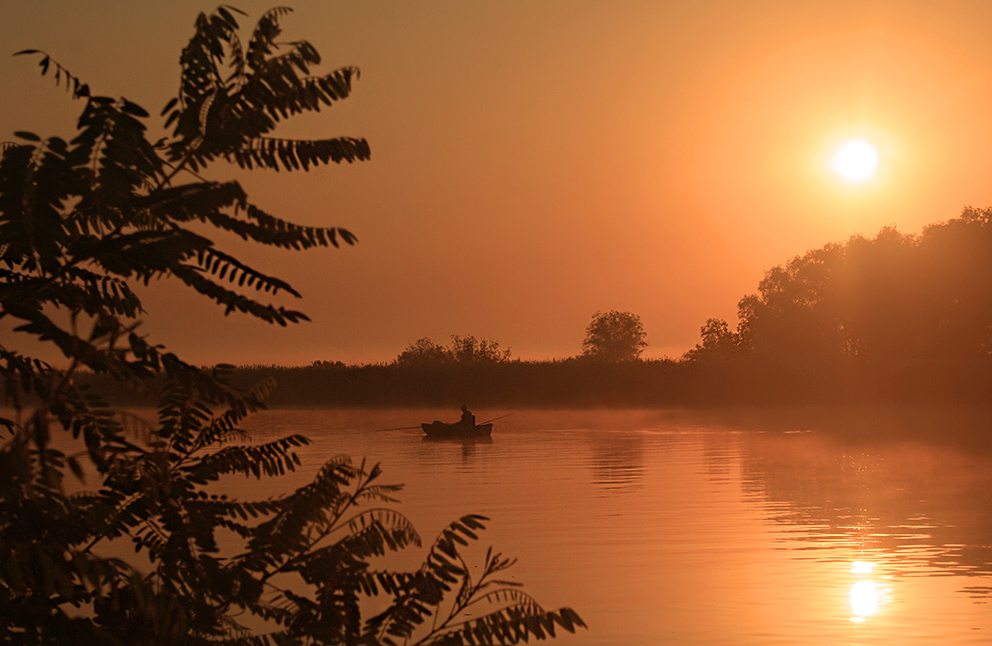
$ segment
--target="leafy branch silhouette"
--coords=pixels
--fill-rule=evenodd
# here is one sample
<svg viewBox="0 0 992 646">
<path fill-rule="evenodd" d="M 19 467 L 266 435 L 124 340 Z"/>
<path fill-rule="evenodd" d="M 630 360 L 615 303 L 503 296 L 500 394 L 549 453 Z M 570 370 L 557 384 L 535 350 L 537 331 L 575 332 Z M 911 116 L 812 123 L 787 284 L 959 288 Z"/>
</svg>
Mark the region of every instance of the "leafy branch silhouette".
<svg viewBox="0 0 992 646">
<path fill-rule="evenodd" d="M 380 484 L 381 469 L 340 456 L 327 462 L 308 485 L 261 501 L 212 493 L 219 479 L 235 477 L 276 478 L 301 467 L 299 452 L 309 441 L 298 434 L 255 444 L 239 427 L 247 416 L 264 407 L 275 385 L 268 379 L 247 390 L 231 386 L 231 367 L 198 368 L 137 333 L 143 306 L 134 285 L 171 277 L 223 307 L 281 326 L 307 320 L 304 313 L 271 302 L 276 295 L 301 296 L 292 286 L 217 247 L 204 229 L 232 233 L 246 241 L 291 250 L 356 244 L 357 239 L 347 228 L 300 226 L 255 207 L 237 182 L 206 181 L 197 171 L 221 159 L 246 168 L 305 171 L 319 165 L 369 160 L 370 148 L 363 138 L 287 139 L 274 136 L 275 125 L 293 115 L 320 110 L 348 97 L 359 70 L 348 67 L 324 74 L 310 74 L 321 58 L 307 41 L 280 43 L 280 20 L 290 9 L 277 8 L 263 14 L 244 45 L 233 6 L 198 16 L 193 36 L 182 52 L 179 92 L 161 113 L 170 135 L 153 143 L 147 136 L 148 111 L 127 99 L 93 95 L 89 85 L 43 51 L 25 50 L 17 54 L 39 57 L 40 70 L 84 104 L 71 141 L 17 131 L 19 141 L 0 146 L 0 318 L 35 343 L 58 349 L 65 365 L 46 362 L 3 340 L 0 355 L 4 404 L 12 413 L 0 419 L 0 634 L 8 644 L 515 644 L 584 626 L 572 610 L 546 611 L 513 584 L 496 577 L 512 562 L 489 551 L 477 581 L 459 551 L 477 539 L 487 519 L 470 514 L 450 524 L 433 544 L 422 567 L 415 572 L 373 571 L 374 559 L 421 543 L 410 521 L 393 507 L 398 486 Z M 84 373 L 110 375 L 120 388 L 158 394 L 155 421 L 109 406 L 77 377 Z"/>
</svg>

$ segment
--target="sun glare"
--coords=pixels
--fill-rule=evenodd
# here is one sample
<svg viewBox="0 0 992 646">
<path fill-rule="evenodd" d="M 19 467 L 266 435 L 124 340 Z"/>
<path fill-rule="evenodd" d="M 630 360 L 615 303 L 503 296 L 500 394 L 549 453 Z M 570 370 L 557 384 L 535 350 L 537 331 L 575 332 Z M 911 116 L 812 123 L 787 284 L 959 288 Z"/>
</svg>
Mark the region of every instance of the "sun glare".
<svg viewBox="0 0 992 646">
<path fill-rule="evenodd" d="M 850 588 L 849 597 L 852 614 L 850 621 L 857 623 L 864 622 L 870 617 L 878 612 L 882 599 L 883 587 L 870 578 L 860 578 Z M 869 575 L 873 573 L 877 563 L 862 561 L 854 561 L 849 572 L 858 575 Z"/>
<path fill-rule="evenodd" d="M 879 601 L 879 597 L 876 583 L 871 580 L 860 580 L 853 585 L 849 594 L 851 607 L 854 614 L 851 618 L 851 622 L 861 623 L 868 617 L 874 614 L 878 611 Z"/>
<path fill-rule="evenodd" d="M 871 179 L 875 174 L 879 159 L 878 153 L 873 145 L 866 141 L 861 139 L 845 141 L 834 153 L 831 164 L 835 172 L 846 181 L 853 183 L 859 183 Z"/>
<path fill-rule="evenodd" d="M 861 574 L 868 574 L 872 573 L 876 564 L 874 563 L 862 561 L 854 561 L 850 570 L 850 573 Z"/>
</svg>

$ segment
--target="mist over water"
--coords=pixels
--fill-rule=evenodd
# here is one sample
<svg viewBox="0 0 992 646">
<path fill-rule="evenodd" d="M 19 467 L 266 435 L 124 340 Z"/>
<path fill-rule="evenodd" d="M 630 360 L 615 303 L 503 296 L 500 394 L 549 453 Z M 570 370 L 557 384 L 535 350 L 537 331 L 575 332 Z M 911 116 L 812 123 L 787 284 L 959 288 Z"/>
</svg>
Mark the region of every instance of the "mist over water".
<svg viewBox="0 0 992 646">
<path fill-rule="evenodd" d="M 547 607 L 570 606 L 581 614 L 591 629 L 559 638 L 558 643 L 595 646 L 641 644 L 982 644 L 992 639 L 992 518 L 992 480 L 986 451 L 910 439 L 865 440 L 857 433 L 838 434 L 792 427 L 782 419 L 760 428 L 740 417 L 733 423 L 666 411 L 519 411 L 497 422 L 491 442 L 426 442 L 415 424 L 458 417 L 454 410 L 271 410 L 250 418 L 246 426 L 258 442 L 297 431 L 314 440 L 302 456 L 304 469 L 285 478 L 285 489 L 302 484 L 325 459 L 342 453 L 383 463 L 383 482 L 405 484 L 399 509 L 410 518 L 427 543 L 451 520 L 470 512 L 492 518 L 474 554 L 480 559 L 488 545 L 520 560 L 509 573 Z M 273 481 L 228 481 L 232 493 L 247 497 L 275 495 Z M 476 411 L 480 422 L 511 411 Z M 402 558 L 416 564 L 422 554 L 415 549 Z"/>
</svg>

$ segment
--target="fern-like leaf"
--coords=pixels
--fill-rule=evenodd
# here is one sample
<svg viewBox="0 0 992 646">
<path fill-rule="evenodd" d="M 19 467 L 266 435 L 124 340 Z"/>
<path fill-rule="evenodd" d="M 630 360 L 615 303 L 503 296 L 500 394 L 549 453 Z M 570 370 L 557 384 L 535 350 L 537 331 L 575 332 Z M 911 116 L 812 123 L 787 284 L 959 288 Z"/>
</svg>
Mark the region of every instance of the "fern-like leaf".
<svg viewBox="0 0 992 646">
<path fill-rule="evenodd" d="M 38 65 L 41 69 L 41 75 L 45 76 L 51 71 L 57 86 L 64 86 L 66 90 L 71 92 L 73 98 L 84 98 L 90 95 L 89 86 L 72 73 L 57 61 L 43 51 L 31 49 L 25 49 L 15 53 L 14 56 L 29 55 L 41 55 Z"/>
</svg>

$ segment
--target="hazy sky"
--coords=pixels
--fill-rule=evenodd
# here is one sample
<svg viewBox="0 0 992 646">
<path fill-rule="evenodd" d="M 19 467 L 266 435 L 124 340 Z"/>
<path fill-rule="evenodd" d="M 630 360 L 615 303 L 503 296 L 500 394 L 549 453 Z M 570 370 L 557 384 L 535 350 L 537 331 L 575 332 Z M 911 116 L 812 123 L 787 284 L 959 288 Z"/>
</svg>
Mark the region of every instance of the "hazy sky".
<svg viewBox="0 0 992 646">
<path fill-rule="evenodd" d="M 579 354 L 585 327 L 596 310 L 625 309 L 641 316 L 651 344 L 645 356 L 675 358 L 694 344 L 707 317 L 735 320 L 737 300 L 754 291 L 765 270 L 811 248 L 893 224 L 906 233 L 957 216 L 964 205 L 992 206 L 992 3 L 981 1 L 634 1 L 298 0 L 283 21 L 286 39 L 309 39 L 323 55 L 326 70 L 353 64 L 362 71 L 352 97 L 325 112 L 286 123 L 283 135 L 362 136 L 371 142 L 372 161 L 294 174 L 213 166 L 211 178 L 241 180 L 254 201 L 269 212 L 308 225 L 345 226 L 361 239 L 355 248 L 292 253 L 251 248 L 224 239 L 223 246 L 292 283 L 305 297 L 296 305 L 314 320 L 285 330 L 237 317 L 174 285 L 162 282 L 147 292 L 147 331 L 185 358 L 202 362 L 303 364 L 318 359 L 357 362 L 389 361 L 421 336 L 446 344 L 451 334 L 493 338 L 525 360 Z M 178 55 L 198 14 L 217 5 L 199 2 L 1 0 L 0 41 L 7 52 L 42 48 L 89 83 L 95 94 L 125 96 L 157 114 L 178 86 Z M 68 135 L 81 106 L 38 75 L 34 59 L 0 56 L 0 141 L 16 130 Z M 848 186 L 828 169 L 830 151 L 847 138 L 863 138 L 877 146 L 881 159 L 875 179 Z M 272 2 L 240 0 L 246 31 Z"/>
</svg>

